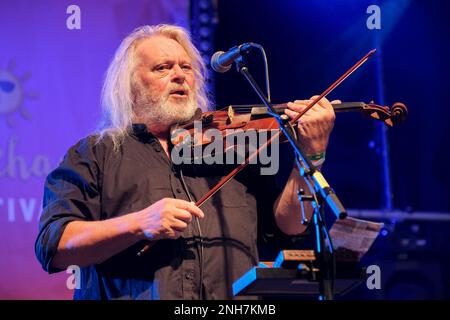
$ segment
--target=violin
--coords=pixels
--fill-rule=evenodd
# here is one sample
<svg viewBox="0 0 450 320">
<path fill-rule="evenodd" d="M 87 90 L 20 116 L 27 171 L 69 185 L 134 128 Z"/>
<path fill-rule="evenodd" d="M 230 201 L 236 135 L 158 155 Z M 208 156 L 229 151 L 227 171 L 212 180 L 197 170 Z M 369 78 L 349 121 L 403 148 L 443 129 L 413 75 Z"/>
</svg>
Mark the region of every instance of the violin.
<svg viewBox="0 0 450 320">
<path fill-rule="evenodd" d="M 224 139 L 230 135 L 234 135 L 237 128 L 241 132 L 245 132 L 249 130 L 264 131 L 275 130 L 279 130 L 278 123 L 265 106 L 261 105 L 230 105 L 229 107 L 216 111 L 210 111 L 202 113 L 199 108 L 193 119 L 186 123 L 174 125 L 171 129 L 171 142 L 175 147 L 186 141 L 187 136 L 192 137 L 189 140 L 193 146 L 204 145 L 214 142 L 215 136 L 207 133 L 209 129 L 215 129 L 220 131 Z M 337 104 L 332 104 L 333 108 L 336 113 L 347 112 L 359 112 L 368 117 L 382 122 L 389 127 L 400 124 L 405 120 L 408 113 L 407 107 L 402 103 L 398 102 L 393 104 L 391 107 L 378 105 L 374 103 L 354 102 L 345 102 Z M 287 107 L 286 103 L 273 106 L 278 115 L 284 115 L 284 111 Z M 281 143 L 287 141 L 286 139 L 280 139 Z M 296 126 L 297 122 L 292 125 Z"/>
</svg>

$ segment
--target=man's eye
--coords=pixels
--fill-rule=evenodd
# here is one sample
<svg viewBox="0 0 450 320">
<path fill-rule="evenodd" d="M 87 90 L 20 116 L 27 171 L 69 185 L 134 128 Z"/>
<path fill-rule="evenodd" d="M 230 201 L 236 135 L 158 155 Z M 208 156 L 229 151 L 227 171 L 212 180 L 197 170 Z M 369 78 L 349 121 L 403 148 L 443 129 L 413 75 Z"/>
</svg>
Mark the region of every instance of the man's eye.
<svg viewBox="0 0 450 320">
<path fill-rule="evenodd" d="M 167 69 L 168 69 L 168 65 L 160 65 L 155 68 L 157 71 L 163 71 Z"/>
<path fill-rule="evenodd" d="M 182 68 L 184 70 L 192 70 L 192 66 L 190 65 L 183 65 Z"/>
</svg>

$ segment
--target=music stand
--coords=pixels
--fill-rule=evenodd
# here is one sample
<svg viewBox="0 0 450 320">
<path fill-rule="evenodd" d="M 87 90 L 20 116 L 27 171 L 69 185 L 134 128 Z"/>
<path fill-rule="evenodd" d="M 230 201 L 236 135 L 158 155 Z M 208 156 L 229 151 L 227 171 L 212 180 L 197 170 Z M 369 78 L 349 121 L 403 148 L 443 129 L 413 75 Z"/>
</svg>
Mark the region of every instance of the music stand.
<svg viewBox="0 0 450 320">
<path fill-rule="evenodd" d="M 281 267 L 271 267 L 261 262 L 260 265 L 252 268 L 235 282 L 233 284 L 233 294 L 236 296 L 270 296 L 275 297 L 297 296 L 304 299 L 311 298 L 317 298 L 320 294 L 320 282 L 317 274 L 321 271 L 316 268 L 312 270 L 305 270 L 304 267 L 299 269 L 289 269 Z M 342 296 L 354 289 L 366 279 L 366 274 L 365 269 L 354 263 L 338 263 L 338 266 L 334 286 L 333 294 L 337 296 Z"/>
</svg>

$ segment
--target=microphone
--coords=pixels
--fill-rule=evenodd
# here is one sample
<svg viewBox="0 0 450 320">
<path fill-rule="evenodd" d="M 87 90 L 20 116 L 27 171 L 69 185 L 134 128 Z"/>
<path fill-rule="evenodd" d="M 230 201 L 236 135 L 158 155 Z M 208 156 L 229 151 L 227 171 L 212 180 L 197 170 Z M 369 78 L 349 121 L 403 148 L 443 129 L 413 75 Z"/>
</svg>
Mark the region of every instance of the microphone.
<svg viewBox="0 0 450 320">
<path fill-rule="evenodd" d="M 249 52 L 256 45 L 253 43 L 245 43 L 238 46 L 233 47 L 226 52 L 218 51 L 214 53 L 211 59 L 211 66 L 214 71 L 221 73 L 227 72 L 231 67 L 232 63 L 240 57 Z"/>
</svg>

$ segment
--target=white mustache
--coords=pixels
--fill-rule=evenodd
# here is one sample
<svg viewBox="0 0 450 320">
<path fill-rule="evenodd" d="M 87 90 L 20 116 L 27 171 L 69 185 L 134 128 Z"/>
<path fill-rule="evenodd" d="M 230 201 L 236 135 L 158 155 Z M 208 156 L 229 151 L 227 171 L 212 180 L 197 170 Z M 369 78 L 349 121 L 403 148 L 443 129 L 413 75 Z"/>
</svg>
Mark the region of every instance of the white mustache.
<svg viewBox="0 0 450 320">
<path fill-rule="evenodd" d="M 184 85 L 180 86 L 172 86 L 167 89 L 166 94 L 168 95 L 172 93 L 177 91 L 181 91 L 185 93 L 183 94 L 189 95 L 190 93 L 190 89 L 187 85 Z"/>
</svg>

